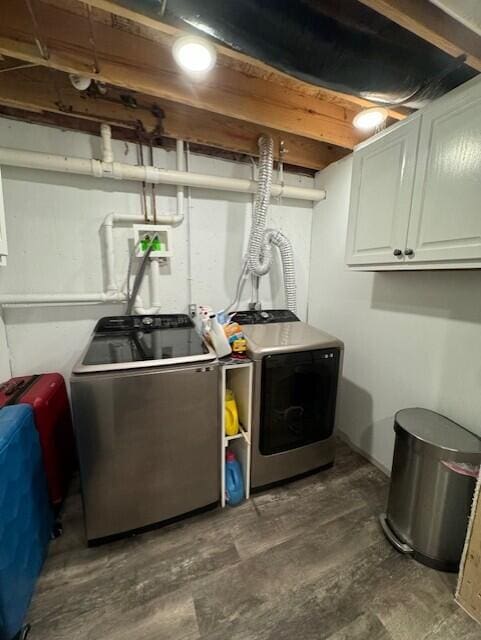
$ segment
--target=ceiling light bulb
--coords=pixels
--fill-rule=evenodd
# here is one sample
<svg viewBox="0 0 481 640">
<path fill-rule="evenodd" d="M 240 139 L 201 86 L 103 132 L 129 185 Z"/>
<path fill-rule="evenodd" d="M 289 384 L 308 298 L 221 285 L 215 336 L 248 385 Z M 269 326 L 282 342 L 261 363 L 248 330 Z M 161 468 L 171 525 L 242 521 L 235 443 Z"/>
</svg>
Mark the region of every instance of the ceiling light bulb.
<svg viewBox="0 0 481 640">
<path fill-rule="evenodd" d="M 358 129 L 365 131 L 374 130 L 385 122 L 388 116 L 388 111 L 383 107 L 373 107 L 362 111 L 357 114 L 356 115 L 353 120 L 353 125 Z"/>
<path fill-rule="evenodd" d="M 214 47 L 206 40 L 193 36 L 182 36 L 174 42 L 173 49 L 173 56 L 178 65 L 187 72 L 191 74 L 205 74 L 213 68 L 216 60 L 216 52 Z"/>
</svg>

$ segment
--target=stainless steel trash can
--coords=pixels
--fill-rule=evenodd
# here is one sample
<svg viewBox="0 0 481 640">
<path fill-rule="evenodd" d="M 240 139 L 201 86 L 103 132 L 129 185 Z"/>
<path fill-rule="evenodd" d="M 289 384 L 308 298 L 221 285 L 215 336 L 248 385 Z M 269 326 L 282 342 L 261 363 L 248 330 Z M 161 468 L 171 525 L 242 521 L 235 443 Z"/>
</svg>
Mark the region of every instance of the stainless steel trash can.
<svg viewBox="0 0 481 640">
<path fill-rule="evenodd" d="M 413 408 L 399 411 L 395 416 L 394 427 L 396 438 L 389 496 L 386 514 L 381 515 L 380 520 L 384 531 L 390 542 L 401 552 L 410 554 L 422 563 L 437 569 L 447 571 L 457 571 L 461 557 L 475 484 L 475 477 L 457 472 L 446 465 L 452 463 L 464 463 L 474 468 L 481 463 L 481 440 L 464 428 L 443 416 L 425 409 Z"/>
</svg>

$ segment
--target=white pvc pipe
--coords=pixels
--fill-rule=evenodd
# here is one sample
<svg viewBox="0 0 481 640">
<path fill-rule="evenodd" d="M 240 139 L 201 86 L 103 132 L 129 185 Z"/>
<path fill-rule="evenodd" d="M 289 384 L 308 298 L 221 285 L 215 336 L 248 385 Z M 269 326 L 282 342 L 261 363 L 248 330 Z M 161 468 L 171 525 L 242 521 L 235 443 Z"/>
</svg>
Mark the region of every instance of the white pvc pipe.
<svg viewBox="0 0 481 640">
<path fill-rule="evenodd" d="M 111 142 L 111 129 L 109 125 L 101 124 L 102 150 L 102 161 L 55 155 L 46 153 L 0 148 L 0 165 L 5 165 L 42 170 L 48 170 L 97 177 L 177 185 L 177 215 L 161 216 L 159 222 L 165 224 L 176 225 L 183 222 L 185 213 L 183 186 L 208 188 L 245 193 L 255 193 L 257 189 L 257 181 L 218 177 L 201 174 L 195 174 L 185 171 L 184 156 L 184 143 L 179 139 L 176 144 L 176 171 L 164 170 L 149 166 L 137 166 L 113 162 L 113 154 Z M 107 273 L 107 289 L 106 293 L 52 294 L 0 294 L 0 305 L 5 304 L 25 305 L 34 304 L 124 302 L 126 297 L 119 289 L 115 276 L 115 266 L 113 232 L 113 227 L 116 222 L 142 222 L 141 216 L 111 213 L 104 218 Z M 271 194 L 291 198 L 317 201 L 326 198 L 325 190 L 290 187 L 278 184 L 271 187 Z M 137 312 L 154 313 L 160 309 L 160 273 L 158 260 L 152 260 L 150 265 L 151 309 L 144 309 L 138 296 L 136 308 Z"/>
<path fill-rule="evenodd" d="M 144 308 L 139 298 L 136 300 L 135 311 L 139 314 L 150 315 L 159 313 L 161 308 L 160 260 L 153 257 L 150 261 L 150 308 Z M 163 215 L 159 217 L 159 223 L 176 226 L 182 224 L 185 216 L 184 195 L 184 187 L 178 184 L 176 192 L 176 214 L 169 216 Z M 183 140 L 176 140 L 176 170 L 185 172 L 184 151 L 184 145 Z"/>
<path fill-rule="evenodd" d="M 105 247 L 106 255 L 107 277 L 107 292 L 117 292 L 119 288 L 116 280 L 115 273 L 114 244 L 113 235 L 113 226 L 117 223 L 123 222 L 128 223 L 143 223 L 143 219 L 140 215 L 110 213 L 105 218 L 102 225 L 105 229 Z"/>
<path fill-rule="evenodd" d="M 103 123 L 100 128 L 102 144 L 102 161 L 105 163 L 112 163 L 114 159 L 113 154 L 112 146 L 111 127 L 107 124 Z"/>
<path fill-rule="evenodd" d="M 161 305 L 161 298 L 160 275 L 160 263 L 158 258 L 154 258 L 150 260 L 150 298 L 151 310 L 148 312 L 151 314 L 159 313 Z"/>
<path fill-rule="evenodd" d="M 84 303 L 103 303 L 108 302 L 117 303 L 126 301 L 126 295 L 120 292 L 115 276 L 115 265 L 114 252 L 113 229 L 114 224 L 122 222 L 131 223 L 142 223 L 143 218 L 138 215 L 109 213 L 105 218 L 102 225 L 105 229 L 105 244 L 107 275 L 107 291 L 102 293 L 83 293 L 45 294 L 0 294 L 0 304 L 13 304 L 17 305 L 26 304 Z"/>
<path fill-rule="evenodd" d="M 143 305 L 142 298 L 138 295 L 136 298 L 135 304 L 134 306 L 134 310 L 137 315 L 151 315 L 155 313 L 151 308 L 147 308 L 143 307 Z"/>
<path fill-rule="evenodd" d="M 239 179 L 192 173 L 182 171 L 161 169 L 151 166 L 138 166 L 114 162 L 110 163 L 92 159 L 85 159 L 45 153 L 4 148 L 0 148 L 0 165 L 6 165 L 41 170 L 46 170 L 105 178 L 124 180 L 141 181 L 148 183 L 177 185 L 229 191 L 241 193 L 255 193 L 257 189 L 257 181 L 245 179 Z M 321 189 L 313 189 L 277 184 L 272 184 L 271 195 L 303 200 L 316 201 L 325 199 L 327 193 Z"/>
<path fill-rule="evenodd" d="M 113 238 L 113 213 L 108 216 L 109 220 L 104 220 L 105 234 L 106 264 L 107 268 L 107 291 L 117 291 L 118 288 L 115 276 L 114 243 Z"/>
<path fill-rule="evenodd" d="M 192 256 L 191 245 L 191 219 L 192 205 L 191 188 L 187 188 L 187 202 L 185 214 L 186 218 L 186 228 L 185 228 L 187 251 L 187 295 L 189 312 L 194 303 L 193 296 Z M 186 164 L 186 169 L 188 173 L 190 170 L 190 148 L 187 142 L 185 158 Z"/>
<path fill-rule="evenodd" d="M 177 202 L 176 201 L 177 209 L 177 219 L 176 224 L 181 224 L 184 219 L 184 188 L 181 184 L 177 186 L 176 196 Z M 176 167 L 177 171 L 185 173 L 184 150 L 184 145 L 183 140 L 176 140 Z"/>
<path fill-rule="evenodd" d="M 125 301 L 125 295 L 119 292 L 115 293 L 81 293 L 35 294 L 0 294 L 0 304 L 26 304 L 71 303 L 98 303 L 111 302 L 113 303 Z"/>
<path fill-rule="evenodd" d="M 90 293 L 40 294 L 0 294 L 0 304 L 13 304 L 17 305 L 26 304 L 82 303 L 126 302 L 126 295 L 120 292 L 115 276 L 115 266 L 113 232 L 113 226 L 117 223 L 142 223 L 143 218 L 138 215 L 109 213 L 105 218 L 102 224 L 105 229 L 105 244 L 107 275 L 107 291 L 103 293 Z M 156 309 L 160 308 L 160 285 L 159 264 L 157 260 L 151 260 L 151 285 L 153 293 L 151 305 L 152 309 L 143 309 L 141 299 L 136 307 L 137 312 L 156 313 Z"/>
</svg>

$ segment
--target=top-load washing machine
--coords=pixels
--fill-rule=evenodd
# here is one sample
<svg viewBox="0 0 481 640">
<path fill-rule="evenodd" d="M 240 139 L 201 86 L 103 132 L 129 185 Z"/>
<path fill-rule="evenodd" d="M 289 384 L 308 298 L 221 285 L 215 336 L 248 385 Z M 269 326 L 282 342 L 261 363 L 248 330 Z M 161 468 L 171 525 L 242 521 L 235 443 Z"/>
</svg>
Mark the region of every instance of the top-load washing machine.
<svg viewBox="0 0 481 640">
<path fill-rule="evenodd" d="M 218 502 L 220 494 L 219 464 L 220 440 L 218 389 L 218 366 L 216 354 L 198 334 L 190 318 L 182 313 L 150 316 L 117 316 L 104 318 L 99 321 L 86 349 L 73 371 L 71 379 L 72 403 L 79 457 L 87 538 L 90 543 L 168 520 Z"/>
<path fill-rule="evenodd" d="M 332 465 L 334 458 L 334 444 L 333 435 L 339 379 L 341 374 L 344 345 L 340 340 L 301 321 L 292 312 L 285 310 L 239 311 L 233 317 L 243 328 L 248 344 L 248 355 L 254 362 L 254 393 L 252 442 L 251 485 L 254 489 Z"/>
</svg>

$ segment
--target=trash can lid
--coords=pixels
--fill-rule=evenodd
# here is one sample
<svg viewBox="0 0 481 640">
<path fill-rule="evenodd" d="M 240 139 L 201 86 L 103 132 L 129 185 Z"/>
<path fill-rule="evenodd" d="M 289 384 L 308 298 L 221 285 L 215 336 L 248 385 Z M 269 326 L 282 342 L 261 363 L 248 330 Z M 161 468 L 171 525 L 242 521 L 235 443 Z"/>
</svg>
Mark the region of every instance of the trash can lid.
<svg viewBox="0 0 481 640">
<path fill-rule="evenodd" d="M 462 426 L 443 416 L 430 410 L 419 408 L 409 408 L 398 411 L 395 415 L 395 425 L 414 437 L 435 447 L 455 452 L 466 453 L 481 453 L 481 439 L 467 430 Z"/>
</svg>

